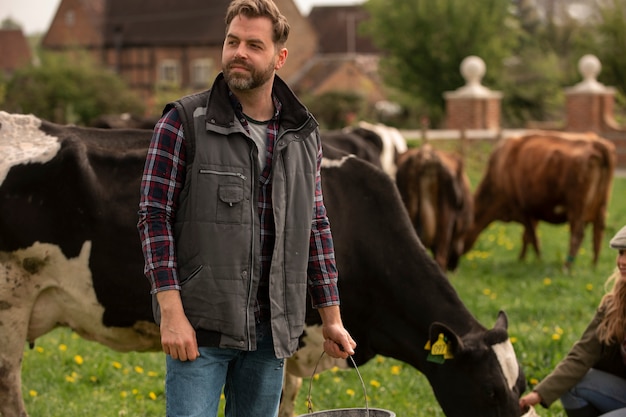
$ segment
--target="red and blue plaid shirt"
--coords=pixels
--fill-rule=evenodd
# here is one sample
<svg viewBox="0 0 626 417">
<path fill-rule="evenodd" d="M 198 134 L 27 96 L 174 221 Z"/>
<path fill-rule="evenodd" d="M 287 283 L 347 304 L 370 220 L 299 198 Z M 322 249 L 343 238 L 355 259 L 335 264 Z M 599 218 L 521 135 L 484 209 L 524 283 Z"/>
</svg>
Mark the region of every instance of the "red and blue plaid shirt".
<svg viewBox="0 0 626 417">
<path fill-rule="evenodd" d="M 185 182 L 186 153 L 183 126 L 177 111 L 173 108 L 159 120 L 155 127 L 148 153 L 142 179 L 138 226 L 146 262 L 144 271 L 151 283 L 151 293 L 174 288 L 180 290 L 173 229 L 180 193 Z M 322 194 L 320 171 L 322 152 L 320 147 L 318 155 L 318 173 L 316 182 L 315 203 L 310 242 L 309 263 L 307 270 L 309 293 L 316 308 L 339 304 L 337 285 L 337 274 L 332 237 Z M 261 226 L 261 240 L 260 279 L 257 310 L 262 318 L 268 310 L 269 272 L 274 242 L 274 221 L 272 209 L 270 172 L 274 145 L 279 129 L 280 103 L 275 99 L 276 114 L 268 123 L 267 163 L 259 178 L 258 212 Z M 248 128 L 247 121 L 241 112 L 239 103 L 233 102 L 236 112 L 243 126 Z"/>
</svg>

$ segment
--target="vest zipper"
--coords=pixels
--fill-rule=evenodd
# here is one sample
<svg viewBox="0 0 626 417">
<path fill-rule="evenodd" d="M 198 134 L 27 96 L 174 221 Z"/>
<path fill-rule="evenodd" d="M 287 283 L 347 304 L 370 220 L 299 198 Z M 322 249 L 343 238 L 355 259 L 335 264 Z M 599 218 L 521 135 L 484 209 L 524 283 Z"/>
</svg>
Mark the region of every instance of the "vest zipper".
<svg viewBox="0 0 626 417">
<path fill-rule="evenodd" d="M 243 180 L 247 180 L 246 176 L 240 173 L 234 172 L 228 172 L 220 171 L 205 169 L 200 169 L 199 172 L 201 174 L 208 174 L 222 176 L 233 176 L 238 177 Z"/>
</svg>

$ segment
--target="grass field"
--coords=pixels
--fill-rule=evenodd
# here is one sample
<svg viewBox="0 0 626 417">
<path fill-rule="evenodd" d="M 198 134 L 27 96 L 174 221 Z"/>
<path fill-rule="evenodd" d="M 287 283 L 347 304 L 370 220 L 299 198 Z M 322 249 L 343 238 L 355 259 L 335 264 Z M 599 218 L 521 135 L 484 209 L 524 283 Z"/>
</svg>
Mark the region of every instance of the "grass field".
<svg viewBox="0 0 626 417">
<path fill-rule="evenodd" d="M 594 268 L 591 264 L 590 227 L 586 232 L 585 241 L 572 271 L 568 273 L 562 270 L 569 239 L 568 226 L 539 224 L 539 237 L 542 248 L 542 260 L 537 259 L 531 252 L 525 261 L 518 261 L 522 229 L 518 224 L 493 223 L 480 237 L 475 247 L 462 260 L 458 271 L 450 275 L 450 280 L 471 312 L 487 327 L 493 327 L 499 309 L 506 311 L 509 319 L 509 333 L 530 386 L 545 377 L 564 355 L 586 327 L 604 291 L 603 285 L 606 277 L 613 271 L 616 252 L 608 247 L 608 241 L 626 222 L 626 178 L 615 178 L 603 246 L 598 265 Z M 164 376 L 163 354 L 157 353 L 118 353 L 102 346 L 79 338 L 68 329 L 58 329 L 38 340 L 34 349 L 25 348 L 23 366 L 23 394 L 30 417 L 75 417 L 164 416 L 163 380 Z M 379 356 L 360 368 L 366 387 L 370 406 L 394 411 L 400 417 L 423 417 L 444 416 L 424 376 L 413 368 L 396 360 Z M 313 379 L 315 411 L 340 408 L 364 406 L 363 391 L 355 371 L 327 371 Z M 474 188 L 481 176 L 491 145 L 477 142 L 468 148 L 467 168 Z M 296 405 L 296 414 L 306 414 L 306 393 L 309 382 L 305 380 Z M 540 416 L 566 416 L 558 402 L 548 410 L 537 408 Z"/>
</svg>

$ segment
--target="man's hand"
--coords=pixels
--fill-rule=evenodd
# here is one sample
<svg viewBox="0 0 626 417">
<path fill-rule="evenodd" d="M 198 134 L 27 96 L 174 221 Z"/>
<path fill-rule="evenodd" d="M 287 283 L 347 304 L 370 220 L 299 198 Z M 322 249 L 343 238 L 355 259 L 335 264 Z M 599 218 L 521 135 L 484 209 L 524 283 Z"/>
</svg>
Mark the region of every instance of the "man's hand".
<svg viewBox="0 0 626 417">
<path fill-rule="evenodd" d="M 175 290 L 167 290 L 157 293 L 157 298 L 161 312 L 161 322 L 160 326 L 161 340 L 163 351 L 174 359 L 185 361 L 189 360 L 192 361 L 200 356 L 197 343 L 195 331 L 184 313 L 179 291 Z"/>
<path fill-rule="evenodd" d="M 357 345 L 343 325 L 341 320 L 339 306 L 331 306 L 318 309 L 323 323 L 322 330 L 323 336 L 325 340 L 324 345 L 324 350 L 330 357 L 346 359 L 349 355 L 353 355 Z"/>
</svg>

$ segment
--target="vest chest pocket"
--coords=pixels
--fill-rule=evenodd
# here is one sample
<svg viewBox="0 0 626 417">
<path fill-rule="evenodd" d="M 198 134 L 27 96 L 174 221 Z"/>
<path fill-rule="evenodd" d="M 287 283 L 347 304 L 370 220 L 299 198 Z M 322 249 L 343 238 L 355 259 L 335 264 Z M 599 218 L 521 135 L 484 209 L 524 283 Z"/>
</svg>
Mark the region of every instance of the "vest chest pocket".
<svg viewBox="0 0 626 417">
<path fill-rule="evenodd" d="M 238 185 L 220 185 L 218 188 L 218 196 L 216 218 L 217 223 L 240 223 L 242 222 L 244 193 L 243 187 Z"/>
</svg>

